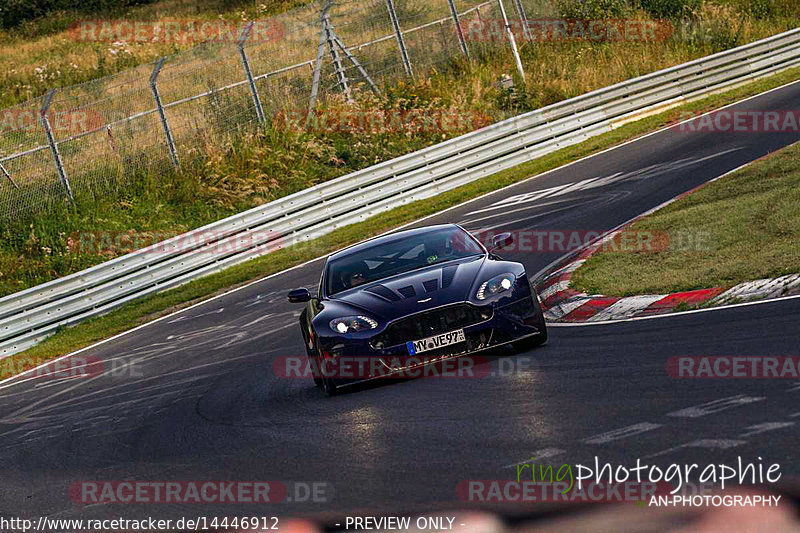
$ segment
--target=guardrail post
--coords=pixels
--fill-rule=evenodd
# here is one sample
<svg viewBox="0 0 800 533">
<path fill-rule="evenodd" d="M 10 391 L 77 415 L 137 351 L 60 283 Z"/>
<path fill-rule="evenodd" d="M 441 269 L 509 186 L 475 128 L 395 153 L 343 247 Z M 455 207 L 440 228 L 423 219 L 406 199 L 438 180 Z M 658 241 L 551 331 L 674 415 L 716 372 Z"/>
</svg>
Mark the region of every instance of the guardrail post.
<svg viewBox="0 0 800 533">
<path fill-rule="evenodd" d="M 514 57 L 517 69 L 524 83 L 525 80 L 525 75 L 520 56 L 517 48 L 516 41 L 510 26 L 503 3 L 503 0 L 497 0 L 499 5 L 504 22 L 506 31 Z"/>
<path fill-rule="evenodd" d="M 46 94 L 41 111 L 40 119 L 46 134 L 49 146 L 55 162 L 60 180 L 65 190 L 67 197 L 74 206 L 75 202 L 69 181 L 64 167 L 63 162 L 54 137 L 49 119 L 46 115 L 48 111 L 54 95 L 57 89 L 53 89 Z"/>
<path fill-rule="evenodd" d="M 523 6 L 521 0 L 514 0 L 515 6 L 520 17 L 521 24 L 523 29 L 523 35 L 525 39 L 530 42 L 532 39 L 525 11 Z"/>
<path fill-rule="evenodd" d="M 386 0 L 386 2 L 389 14 L 394 30 L 406 74 L 410 77 L 413 77 L 413 71 L 407 52 L 402 33 L 396 13 L 393 0 Z"/>
<path fill-rule="evenodd" d="M 454 0 L 447 0 L 450 8 L 451 16 L 453 20 L 455 27 L 456 32 L 460 45 L 462 53 L 465 57 L 469 58 L 469 53 L 461 25 L 460 25 L 458 13 L 456 8 Z"/>
<path fill-rule="evenodd" d="M 265 117 L 255 82 L 250 68 L 249 63 L 245 49 L 245 43 L 252 29 L 254 22 L 250 21 L 246 26 L 237 44 L 243 66 L 251 92 L 259 122 L 265 122 Z"/>
<path fill-rule="evenodd" d="M 164 109 L 157 86 L 157 79 L 161 69 L 165 61 L 166 57 L 161 57 L 156 62 L 149 81 L 150 85 L 158 111 L 160 118 L 167 142 L 168 147 L 173 163 L 177 169 L 180 169 L 180 165 L 172 136 Z"/>
</svg>

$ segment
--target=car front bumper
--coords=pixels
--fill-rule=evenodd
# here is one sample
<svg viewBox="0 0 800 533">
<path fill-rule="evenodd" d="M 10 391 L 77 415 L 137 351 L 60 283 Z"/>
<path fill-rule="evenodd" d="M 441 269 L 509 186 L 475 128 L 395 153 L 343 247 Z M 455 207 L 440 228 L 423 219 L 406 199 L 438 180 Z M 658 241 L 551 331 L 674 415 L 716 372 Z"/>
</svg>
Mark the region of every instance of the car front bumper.
<svg viewBox="0 0 800 533">
<path fill-rule="evenodd" d="M 424 321 L 430 313 L 455 305 L 468 305 L 481 309 L 482 315 L 480 321 L 466 325 L 458 323 L 450 330 L 442 331 L 443 326 L 414 338 L 407 338 L 400 343 L 376 347 L 376 339 L 385 334 L 386 329 L 372 337 L 361 339 L 338 339 L 327 346 L 326 350 L 331 359 L 327 375 L 338 386 L 357 383 L 385 377 L 412 377 L 410 371 L 446 360 L 480 352 L 542 333 L 537 329 L 538 309 L 529 294 L 528 295 L 510 302 L 504 302 L 500 305 L 475 306 L 469 303 L 453 304 L 421 313 L 419 319 Z M 406 342 L 458 329 L 464 329 L 465 341 L 410 356 Z"/>
</svg>

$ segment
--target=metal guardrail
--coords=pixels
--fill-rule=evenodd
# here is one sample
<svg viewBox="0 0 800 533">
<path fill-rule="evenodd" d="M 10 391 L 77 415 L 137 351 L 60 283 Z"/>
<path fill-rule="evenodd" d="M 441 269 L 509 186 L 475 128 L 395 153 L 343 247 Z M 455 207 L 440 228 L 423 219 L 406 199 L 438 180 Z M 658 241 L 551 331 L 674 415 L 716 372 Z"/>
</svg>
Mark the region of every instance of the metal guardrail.
<svg viewBox="0 0 800 533">
<path fill-rule="evenodd" d="M 515 117 L 410 154 L 355 172 L 288 196 L 80 272 L 0 298 L 0 358 L 27 349 L 57 329 L 106 312 L 145 295 L 167 289 L 271 251 L 274 247 L 308 240 L 399 206 L 436 195 L 614 129 L 618 124 L 637 116 L 652 113 L 800 65 L 800 28 L 773 37 L 630 80 Z"/>
</svg>

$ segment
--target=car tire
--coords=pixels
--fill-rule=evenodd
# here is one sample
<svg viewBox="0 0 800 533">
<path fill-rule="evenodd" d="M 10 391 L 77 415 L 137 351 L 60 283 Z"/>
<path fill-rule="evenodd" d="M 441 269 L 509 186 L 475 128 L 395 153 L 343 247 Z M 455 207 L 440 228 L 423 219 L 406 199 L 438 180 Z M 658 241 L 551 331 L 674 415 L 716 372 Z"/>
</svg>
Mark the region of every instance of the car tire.
<svg viewBox="0 0 800 533">
<path fill-rule="evenodd" d="M 546 324 L 538 297 L 534 292 L 531 297 L 533 301 L 533 305 L 536 311 L 536 317 L 534 326 L 538 329 L 540 333 L 536 335 L 533 335 L 512 343 L 513 348 L 519 352 L 527 351 L 542 345 L 546 343 L 548 338 L 547 328 Z"/>
<path fill-rule="evenodd" d="M 305 325 L 306 311 L 304 310 L 300 317 L 300 328 L 310 367 L 315 386 L 322 388 L 323 384 L 320 375 L 318 363 L 318 359 L 311 335 Z"/>
<path fill-rule="evenodd" d="M 338 387 L 332 378 L 328 378 L 322 377 L 322 387 L 324 391 L 328 396 L 332 396 L 336 395 L 338 391 Z"/>
<path fill-rule="evenodd" d="M 316 356 L 318 370 L 319 368 L 320 377 L 315 379 L 315 384 L 318 378 L 319 382 L 318 386 L 329 396 L 337 394 L 338 387 L 333 378 L 326 376 L 323 370 L 324 366 L 324 358 L 318 354 Z"/>
<path fill-rule="evenodd" d="M 316 387 L 322 388 L 323 384 L 322 378 L 319 376 L 320 371 L 318 363 L 319 359 L 317 356 L 312 353 L 308 353 L 308 357 L 311 368 L 313 380 Z"/>
</svg>

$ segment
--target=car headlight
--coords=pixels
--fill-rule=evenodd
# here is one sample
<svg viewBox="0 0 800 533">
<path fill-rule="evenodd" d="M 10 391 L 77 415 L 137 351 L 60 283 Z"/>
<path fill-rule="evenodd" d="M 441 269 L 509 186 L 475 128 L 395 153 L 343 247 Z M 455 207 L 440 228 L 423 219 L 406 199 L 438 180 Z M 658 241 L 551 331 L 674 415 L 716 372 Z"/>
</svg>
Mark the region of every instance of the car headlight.
<svg viewBox="0 0 800 533">
<path fill-rule="evenodd" d="M 377 328 L 378 322 L 366 316 L 348 316 L 331 320 L 330 325 L 331 329 L 341 334 L 358 332 Z"/>
<path fill-rule="evenodd" d="M 496 294 L 509 290 L 514 285 L 515 277 L 512 273 L 507 273 L 496 276 L 481 284 L 477 292 L 476 297 L 479 300 L 484 300 Z"/>
</svg>

